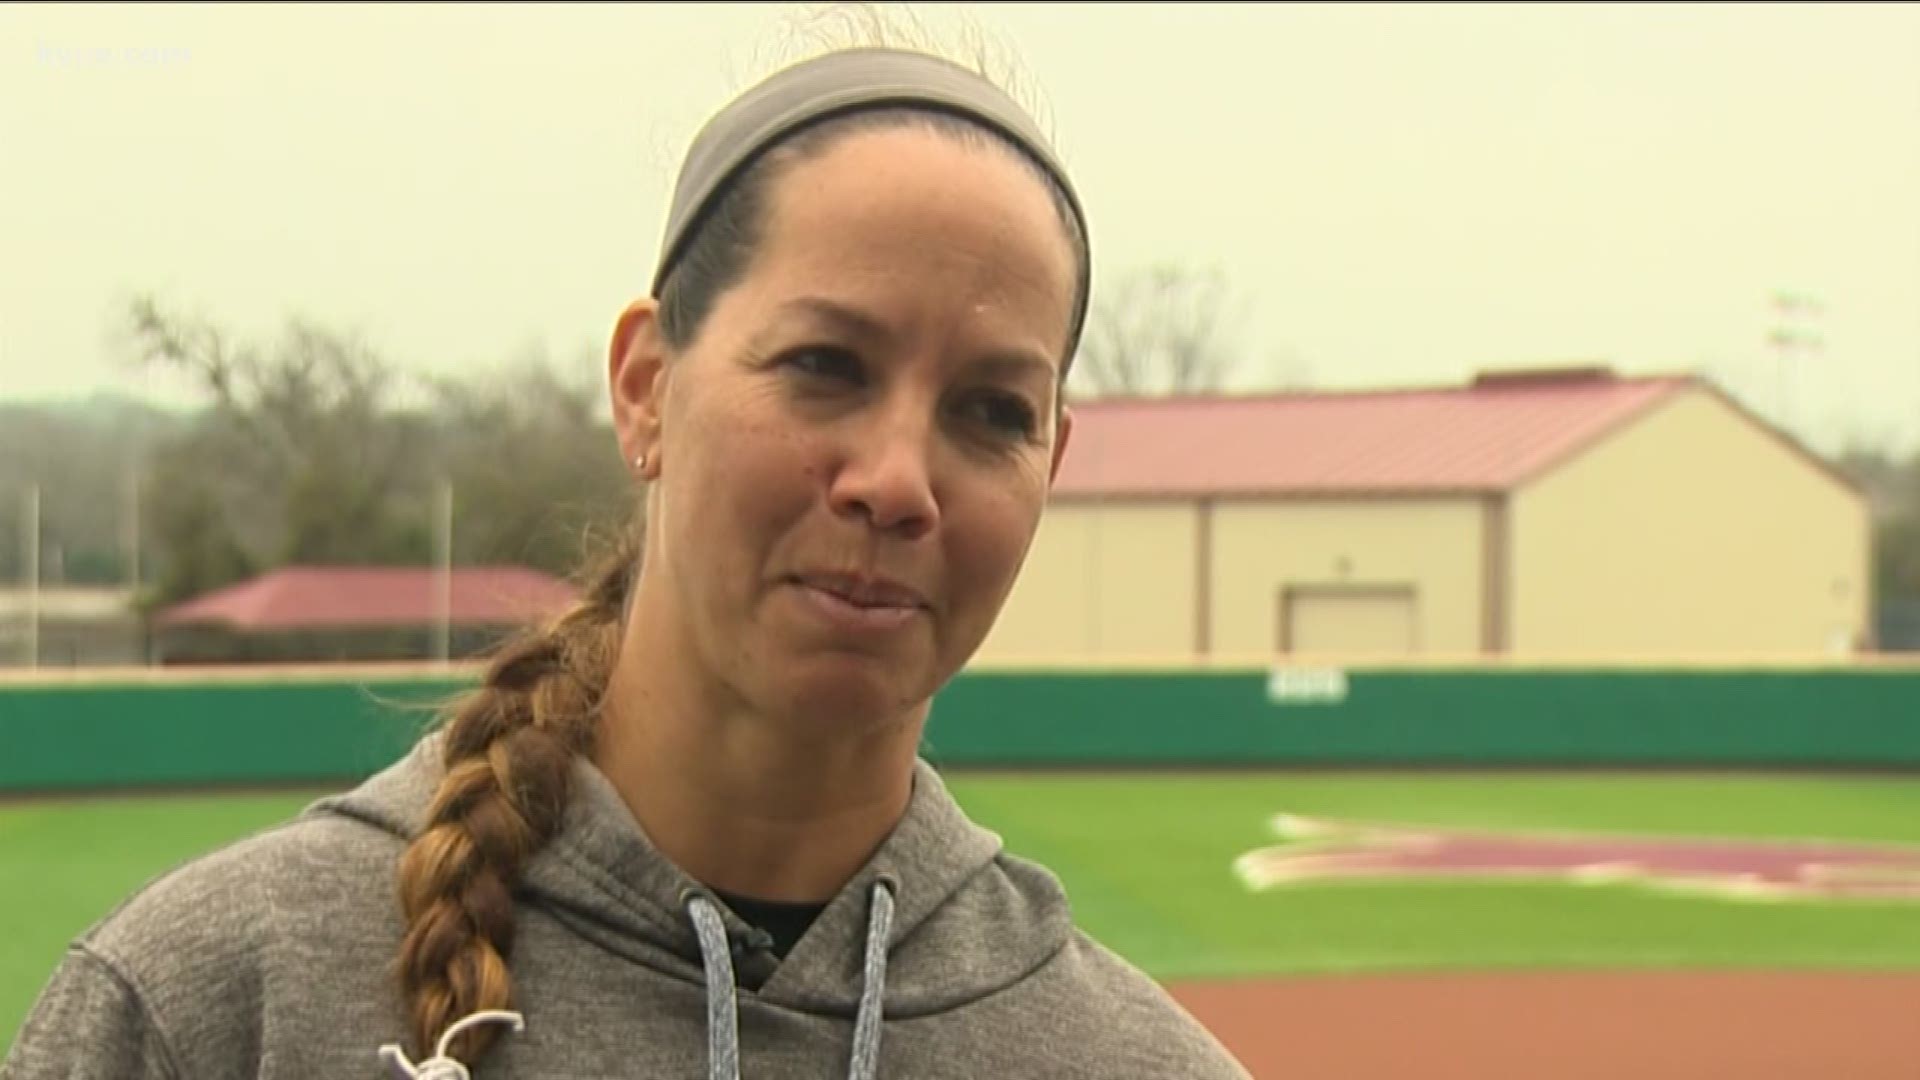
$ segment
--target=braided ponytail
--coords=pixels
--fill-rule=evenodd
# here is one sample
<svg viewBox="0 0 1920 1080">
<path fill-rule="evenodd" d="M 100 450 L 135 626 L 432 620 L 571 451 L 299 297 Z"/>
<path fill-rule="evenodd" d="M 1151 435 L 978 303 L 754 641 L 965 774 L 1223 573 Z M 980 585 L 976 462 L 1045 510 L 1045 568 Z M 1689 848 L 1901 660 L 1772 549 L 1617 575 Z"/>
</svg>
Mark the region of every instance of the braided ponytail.
<svg viewBox="0 0 1920 1080">
<path fill-rule="evenodd" d="M 515 932 L 513 890 L 525 864 L 558 830 L 567 805 L 574 758 L 591 751 L 597 711 L 619 646 L 619 630 L 639 548 L 637 526 L 626 529 L 589 573 L 587 594 L 579 604 L 549 625 L 505 646 L 488 667 L 481 686 L 455 705 L 445 729 L 444 775 L 421 832 L 400 858 L 398 893 L 407 926 L 398 958 L 398 979 L 417 1053 L 428 1053 L 449 1025 L 478 1010 L 511 1008 L 514 995 L 508 968 Z M 449 1053 L 471 1065 L 492 1046 L 499 1028 L 481 1025 L 460 1034 Z"/>
</svg>

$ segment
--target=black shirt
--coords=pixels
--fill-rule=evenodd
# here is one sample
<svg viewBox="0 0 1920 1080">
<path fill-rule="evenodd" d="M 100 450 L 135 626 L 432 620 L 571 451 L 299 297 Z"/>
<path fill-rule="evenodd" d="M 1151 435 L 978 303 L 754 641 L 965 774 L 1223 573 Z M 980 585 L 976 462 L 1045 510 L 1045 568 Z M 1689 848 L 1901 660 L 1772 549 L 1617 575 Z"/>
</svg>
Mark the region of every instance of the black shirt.
<svg viewBox="0 0 1920 1080">
<path fill-rule="evenodd" d="M 826 906 L 826 902 L 797 902 L 764 900 L 739 896 L 717 891 L 717 896 L 745 922 L 767 933 L 773 940 L 772 951 L 783 960 Z"/>
</svg>

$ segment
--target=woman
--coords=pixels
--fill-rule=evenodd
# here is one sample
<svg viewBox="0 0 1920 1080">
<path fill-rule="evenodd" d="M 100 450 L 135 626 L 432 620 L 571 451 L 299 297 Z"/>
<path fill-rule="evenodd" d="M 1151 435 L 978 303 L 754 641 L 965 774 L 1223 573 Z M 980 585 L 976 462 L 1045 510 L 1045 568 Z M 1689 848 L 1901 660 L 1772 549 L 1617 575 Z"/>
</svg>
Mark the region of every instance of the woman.
<svg viewBox="0 0 1920 1080">
<path fill-rule="evenodd" d="M 609 353 L 610 402 L 621 448 L 647 492 L 643 548 L 612 553 L 580 608 L 496 658 L 481 689 L 402 763 L 274 832 L 242 842 L 154 883 L 74 946 L 24 1029 L 5 1070 L 8 1077 L 337 1077 L 363 1075 L 511 1077 L 1243 1077 L 1214 1040 L 1144 976 L 1075 929 L 1057 881 L 969 822 L 917 752 L 931 697 L 972 655 L 998 614 L 1033 537 L 1071 426 L 1059 393 L 1086 314 L 1090 261 L 1079 201 L 1043 136 L 1013 100 L 971 72 L 919 53 L 863 49 L 835 53 L 783 70 L 726 107 L 697 136 L 678 182 L 652 292 L 620 315 Z"/>
</svg>

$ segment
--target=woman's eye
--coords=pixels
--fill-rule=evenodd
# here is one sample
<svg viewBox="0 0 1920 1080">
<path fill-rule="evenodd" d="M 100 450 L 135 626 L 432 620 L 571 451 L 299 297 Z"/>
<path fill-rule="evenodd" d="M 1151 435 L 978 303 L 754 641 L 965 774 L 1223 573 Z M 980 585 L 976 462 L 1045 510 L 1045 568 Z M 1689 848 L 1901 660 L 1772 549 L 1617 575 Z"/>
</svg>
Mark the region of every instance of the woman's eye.
<svg viewBox="0 0 1920 1080">
<path fill-rule="evenodd" d="M 822 347 L 810 347 L 793 351 L 783 358 L 783 364 L 812 377 L 839 380 L 854 383 L 862 381 L 863 374 L 859 360 L 851 353 L 842 349 Z"/>
<path fill-rule="evenodd" d="M 969 401 L 967 409 L 969 415 L 998 432 L 1021 437 L 1032 437 L 1036 432 L 1036 413 L 1026 400 L 1017 394 L 998 392 L 984 392 L 976 395 Z"/>
</svg>

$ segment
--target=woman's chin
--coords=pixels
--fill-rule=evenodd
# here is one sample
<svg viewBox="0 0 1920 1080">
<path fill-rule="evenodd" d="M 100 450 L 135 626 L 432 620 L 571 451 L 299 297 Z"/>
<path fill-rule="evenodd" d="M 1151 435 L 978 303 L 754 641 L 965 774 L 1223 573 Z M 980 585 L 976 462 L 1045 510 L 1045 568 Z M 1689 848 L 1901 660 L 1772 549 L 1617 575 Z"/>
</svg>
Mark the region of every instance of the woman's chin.
<svg viewBox="0 0 1920 1080">
<path fill-rule="evenodd" d="M 774 680 L 773 710 L 791 715 L 807 726 L 849 732 L 889 726 L 918 713 L 931 695 L 934 685 L 912 668 L 875 657 L 856 654 L 827 654 L 796 661 L 788 671 Z"/>
</svg>

